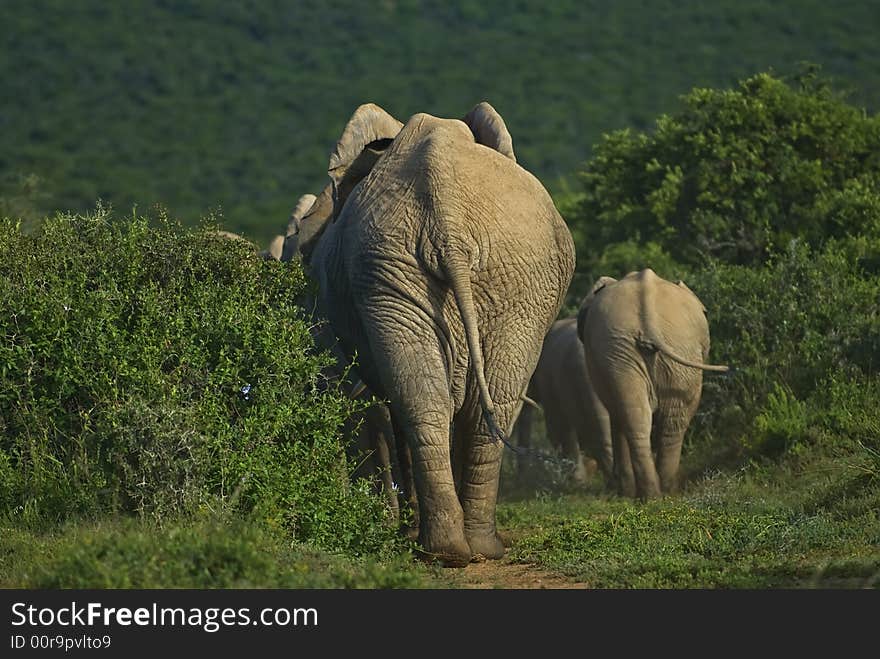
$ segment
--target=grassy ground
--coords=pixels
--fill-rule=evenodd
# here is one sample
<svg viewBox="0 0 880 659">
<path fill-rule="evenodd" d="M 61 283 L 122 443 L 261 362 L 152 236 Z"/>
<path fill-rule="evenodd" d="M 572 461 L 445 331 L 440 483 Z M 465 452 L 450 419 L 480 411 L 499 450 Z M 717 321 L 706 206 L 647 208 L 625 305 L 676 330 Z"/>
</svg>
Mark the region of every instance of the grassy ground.
<svg viewBox="0 0 880 659">
<path fill-rule="evenodd" d="M 690 483 L 681 494 L 645 504 L 611 497 L 596 490 L 581 494 L 546 493 L 502 504 L 498 514 L 500 526 L 510 534 L 512 545 L 509 560 L 534 564 L 598 588 L 725 588 L 880 587 L 880 480 L 876 471 L 828 457 L 799 465 L 748 465 L 737 471 L 716 473 Z"/>
<path fill-rule="evenodd" d="M 257 524 L 238 520 L 182 520 L 161 526 L 129 519 L 105 519 L 97 522 L 72 524 L 52 531 L 29 530 L 8 522 L 0 525 L 0 588 L 395 588 L 443 587 L 441 570 L 419 563 L 406 554 L 382 561 L 367 558 L 359 559 L 286 543 Z"/>
<path fill-rule="evenodd" d="M 578 492 L 546 477 L 538 487 L 513 488 L 508 473 L 505 497 L 498 510 L 499 528 L 511 547 L 505 560 L 462 570 L 446 570 L 422 564 L 406 553 L 390 558 L 355 558 L 294 545 L 247 521 L 200 519 L 155 525 L 145 522 L 116 519 L 70 525 L 50 532 L 32 531 L 7 521 L 0 529 L 0 586 L 48 588 L 469 588 L 591 587 L 596 588 L 859 588 L 880 586 L 880 474 L 864 463 L 828 456 L 782 464 L 753 464 L 696 478 L 680 494 L 644 504 L 606 495 L 598 478 Z"/>
</svg>

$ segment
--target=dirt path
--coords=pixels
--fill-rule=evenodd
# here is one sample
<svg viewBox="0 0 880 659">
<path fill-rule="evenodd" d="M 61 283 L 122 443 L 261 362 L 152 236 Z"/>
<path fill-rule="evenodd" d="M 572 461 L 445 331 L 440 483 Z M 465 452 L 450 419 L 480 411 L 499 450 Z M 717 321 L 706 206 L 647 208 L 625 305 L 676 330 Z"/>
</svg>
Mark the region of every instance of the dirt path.
<svg viewBox="0 0 880 659">
<path fill-rule="evenodd" d="M 588 584 L 576 581 L 569 577 L 539 569 L 535 566 L 509 562 L 505 559 L 473 563 L 458 571 L 455 580 L 460 588 L 485 589 L 585 589 L 589 588 Z"/>
</svg>

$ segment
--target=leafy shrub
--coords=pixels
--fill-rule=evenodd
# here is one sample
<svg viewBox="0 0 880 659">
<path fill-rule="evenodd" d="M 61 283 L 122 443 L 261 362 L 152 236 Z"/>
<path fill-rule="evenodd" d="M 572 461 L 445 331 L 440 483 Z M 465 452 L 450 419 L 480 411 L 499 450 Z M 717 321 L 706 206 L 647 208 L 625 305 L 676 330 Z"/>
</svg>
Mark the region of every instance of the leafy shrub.
<svg viewBox="0 0 880 659">
<path fill-rule="evenodd" d="M 779 454 L 793 447 L 800 449 L 804 447 L 803 440 L 808 434 L 813 417 L 811 410 L 805 402 L 797 399 L 789 389 L 777 384 L 774 389 L 768 394 L 766 403 L 754 421 L 754 434 L 745 437 L 746 446 L 754 452 L 772 455 Z"/>
<path fill-rule="evenodd" d="M 659 118 L 651 135 L 624 129 L 605 136 L 582 173 L 583 197 L 579 208 L 568 217 L 578 239 L 579 270 L 592 278 L 601 274 L 603 253 L 618 243 L 655 244 L 677 262 L 693 267 L 704 265 L 709 256 L 736 264 L 759 264 L 774 250 L 783 249 L 795 237 L 812 246 L 821 246 L 827 239 L 859 234 L 880 226 L 880 120 L 849 104 L 810 70 L 788 82 L 765 73 L 748 78 L 731 90 L 696 88 L 683 98 L 683 110 Z"/>
<path fill-rule="evenodd" d="M 695 89 L 684 98 L 682 111 L 659 118 L 652 134 L 619 131 L 606 136 L 581 174 L 582 189 L 577 203 L 567 202 L 568 220 L 578 247 L 578 270 L 568 300 L 574 306 L 596 276 L 620 276 L 632 269 L 651 267 L 668 279 L 683 278 L 707 306 L 712 342 L 711 362 L 731 364 L 735 370 L 727 376 L 707 375 L 691 445 L 705 442 L 717 456 L 801 454 L 818 442 L 832 442 L 835 414 L 827 383 L 853 382 L 875 391 L 880 343 L 880 120 L 849 104 L 810 68 L 787 81 L 765 73 L 741 81 L 733 90 Z M 861 418 L 868 418 L 880 399 L 859 397 Z"/>
<path fill-rule="evenodd" d="M 857 435 L 858 419 L 877 421 L 875 411 L 879 397 L 877 368 L 880 351 L 880 317 L 878 311 L 880 280 L 863 269 L 876 259 L 878 241 L 856 238 L 829 242 L 821 251 L 796 241 L 761 267 L 714 264 L 693 274 L 688 282 L 706 305 L 712 341 L 712 361 L 730 364 L 736 370 L 727 377 L 707 376 L 697 426 L 700 431 L 733 440 L 740 435 L 746 450 L 763 454 L 777 454 L 809 437 L 816 440 L 818 429 L 834 429 L 838 435 Z"/>
<path fill-rule="evenodd" d="M 259 259 L 247 242 L 225 239 L 207 227 L 186 231 L 166 220 L 154 228 L 146 219 L 114 220 L 102 209 L 92 216 L 60 216 L 45 222 L 37 233 L 27 236 L 8 220 L 0 228 L 0 437 L 0 503 L 9 515 L 34 523 L 127 510 L 161 520 L 190 511 L 218 508 L 254 512 L 272 526 L 316 545 L 359 552 L 379 550 L 395 542 L 392 531 L 383 522 L 384 504 L 361 484 L 351 484 L 340 429 L 355 407 L 336 389 L 320 386 L 320 371 L 330 358 L 313 350 L 309 328 L 292 301 L 306 284 L 300 268 Z"/>
</svg>

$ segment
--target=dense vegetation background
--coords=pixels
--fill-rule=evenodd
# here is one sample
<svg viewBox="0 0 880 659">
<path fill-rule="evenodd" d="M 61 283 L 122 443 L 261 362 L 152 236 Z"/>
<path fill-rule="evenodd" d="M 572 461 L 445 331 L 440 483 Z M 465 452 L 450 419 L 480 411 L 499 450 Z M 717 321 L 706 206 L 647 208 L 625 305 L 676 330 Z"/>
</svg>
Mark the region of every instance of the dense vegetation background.
<svg viewBox="0 0 880 659">
<path fill-rule="evenodd" d="M 99 197 L 123 214 L 158 203 L 190 225 L 211 209 L 221 208 L 225 225 L 264 242 L 281 227 L 298 195 L 324 186 L 327 156 L 352 110 L 361 102 L 375 101 L 403 120 L 419 110 L 457 118 L 484 98 L 494 104 L 508 122 L 520 162 L 557 192 L 587 158 L 603 133 L 623 128 L 649 129 L 657 115 L 678 108 L 678 97 L 694 87 L 725 87 L 759 71 L 794 72 L 802 60 L 813 61 L 854 95 L 855 106 L 880 107 L 880 50 L 876 49 L 877 9 L 872 2 L 727 0 L 709 3 L 693 0 L 560 0 L 549 2 L 499 0 L 255 1 L 104 1 L 16 0 L 0 3 L 0 74 L 4 96 L 0 116 L 0 194 L 18 211 L 91 210 Z"/>
<path fill-rule="evenodd" d="M 565 312 L 571 312 L 595 277 L 650 266 L 667 279 L 683 278 L 705 303 L 712 333 L 711 360 L 734 366 L 726 376 L 706 376 L 701 408 L 685 442 L 682 494 L 646 504 L 609 497 L 598 483 L 574 493 L 562 473 L 536 464 L 533 483 L 516 483 L 506 460 L 499 520 L 512 545 L 509 560 L 532 562 L 598 587 L 877 586 L 880 581 L 880 145 L 875 37 L 879 18 L 863 3 L 728 3 L 625 3 L 415 3 L 274 3 L 3 3 L 0 13 L 4 98 L 0 122 L 0 586 L 353 586 L 382 587 L 455 585 L 455 577 L 412 563 L 409 544 L 388 523 L 383 501 L 355 480 L 348 422 L 356 411 L 321 370 L 331 358 L 313 349 L 307 319 L 292 301 L 307 284 L 298 265 L 261 261 L 247 243 L 216 235 L 218 225 L 262 240 L 281 229 L 293 200 L 323 183 L 327 153 L 354 106 L 371 99 L 403 118 L 418 110 L 455 117 L 487 97 L 508 120 L 520 161 L 547 183 L 576 240 L 578 264 Z"/>
</svg>

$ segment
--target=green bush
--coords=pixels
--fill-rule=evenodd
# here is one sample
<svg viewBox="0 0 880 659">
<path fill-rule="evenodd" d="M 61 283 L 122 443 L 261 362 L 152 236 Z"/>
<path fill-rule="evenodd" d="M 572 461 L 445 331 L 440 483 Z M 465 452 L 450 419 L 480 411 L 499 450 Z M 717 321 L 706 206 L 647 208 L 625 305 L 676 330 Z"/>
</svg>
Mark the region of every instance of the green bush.
<svg viewBox="0 0 880 659">
<path fill-rule="evenodd" d="M 813 411 L 805 401 L 798 400 L 789 389 L 778 384 L 767 396 L 766 403 L 754 420 L 754 432 L 744 438 L 745 446 L 754 452 L 771 455 L 778 455 L 789 449 L 802 450 L 805 446 L 804 441 L 811 429 L 811 424 L 815 422 Z"/>
<path fill-rule="evenodd" d="M 730 364 L 735 370 L 726 376 L 706 375 L 704 393 L 690 442 L 720 456 L 801 454 L 833 435 L 829 425 L 835 414 L 828 383 L 852 382 L 874 392 L 880 351 L 880 278 L 880 118 L 851 105 L 810 68 L 786 81 L 763 72 L 727 90 L 697 88 L 684 97 L 682 110 L 659 118 L 651 135 L 625 130 L 607 135 L 581 173 L 582 190 L 568 193 L 564 209 L 578 249 L 578 268 L 567 302 L 573 309 L 598 275 L 621 276 L 631 270 L 650 267 L 669 280 L 684 279 L 707 307 L 712 343 L 710 362 Z M 879 399 L 861 398 L 861 418 L 867 418 Z"/>
<path fill-rule="evenodd" d="M 259 259 L 248 243 L 220 237 L 208 227 L 187 231 L 165 220 L 153 227 L 145 218 L 114 219 L 102 209 L 92 216 L 61 216 L 45 221 L 38 232 L 27 236 L 10 220 L 0 226 L 0 429 L 0 504 L 7 516 L 33 524 L 123 511 L 162 520 L 190 512 L 220 508 L 252 513 L 296 540 L 353 552 L 378 551 L 397 542 L 384 520 L 384 504 L 360 483 L 351 484 L 340 429 L 355 408 L 337 389 L 322 386 L 321 369 L 331 358 L 314 350 L 307 325 L 293 301 L 306 284 L 299 267 Z"/>
<path fill-rule="evenodd" d="M 605 136 L 582 173 L 583 197 L 578 209 L 567 217 L 578 239 L 579 270 L 589 278 L 602 275 L 603 255 L 619 243 L 654 244 L 674 261 L 694 268 L 704 265 L 710 257 L 737 264 L 758 264 L 796 238 L 819 248 L 826 240 L 876 230 L 880 225 L 880 118 L 851 105 L 809 70 L 788 82 L 765 73 L 741 81 L 734 90 L 696 88 L 683 98 L 683 110 L 659 118 L 651 135 L 624 129 Z"/>
<path fill-rule="evenodd" d="M 716 263 L 694 273 L 688 282 L 706 305 L 712 341 L 711 361 L 727 363 L 735 369 L 729 376 L 706 376 L 697 431 L 741 442 L 748 452 L 775 455 L 818 438 L 824 428 L 839 437 L 864 436 L 864 424 L 877 424 L 876 411 L 880 393 L 877 367 L 880 350 L 880 319 L 877 305 L 880 298 L 880 279 L 864 269 L 876 260 L 880 242 L 863 238 L 831 240 L 822 250 L 793 241 L 785 252 L 775 255 L 764 266 L 754 267 Z"/>
</svg>

